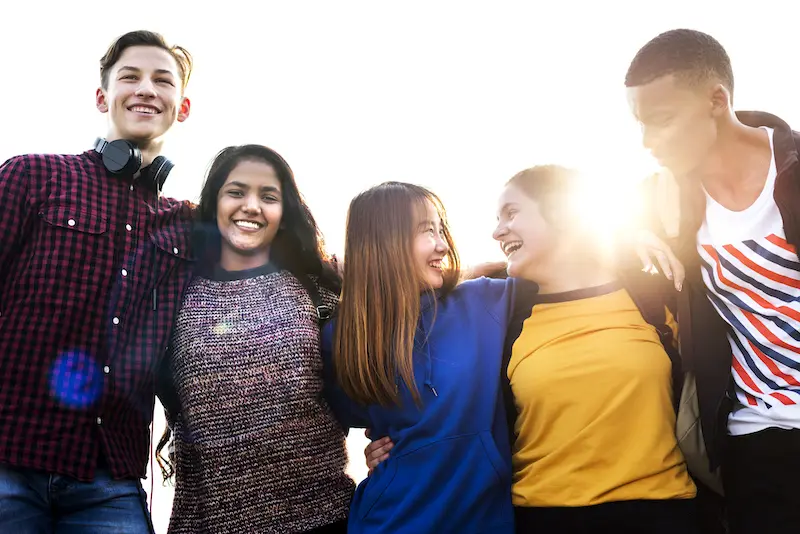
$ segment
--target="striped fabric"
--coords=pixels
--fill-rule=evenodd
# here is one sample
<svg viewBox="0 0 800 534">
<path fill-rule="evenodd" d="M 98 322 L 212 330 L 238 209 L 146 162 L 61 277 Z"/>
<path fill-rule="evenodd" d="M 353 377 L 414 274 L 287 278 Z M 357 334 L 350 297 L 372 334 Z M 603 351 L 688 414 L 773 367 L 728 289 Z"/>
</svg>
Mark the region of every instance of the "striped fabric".
<svg viewBox="0 0 800 534">
<path fill-rule="evenodd" d="M 703 265 L 703 277 L 710 298 L 719 313 L 731 327 L 729 335 L 732 351 L 732 371 L 739 407 L 729 418 L 729 432 L 735 435 L 751 433 L 772 426 L 784 428 L 800 428 L 800 307 L 800 266 L 796 249 L 786 242 L 781 216 L 773 199 L 775 172 L 773 163 L 763 191 L 751 207 L 739 212 L 728 211 L 708 197 L 706 220 L 698 233 L 698 246 Z"/>
</svg>

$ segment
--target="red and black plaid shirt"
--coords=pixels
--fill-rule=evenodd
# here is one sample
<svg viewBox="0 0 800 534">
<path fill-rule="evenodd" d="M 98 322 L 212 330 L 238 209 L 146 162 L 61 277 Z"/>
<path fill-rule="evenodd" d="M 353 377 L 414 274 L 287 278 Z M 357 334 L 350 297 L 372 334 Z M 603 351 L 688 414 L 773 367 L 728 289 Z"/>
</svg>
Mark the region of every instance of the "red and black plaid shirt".
<svg viewBox="0 0 800 534">
<path fill-rule="evenodd" d="M 29 155 L 12 158 L 0 166 L 0 463 L 71 476 L 84 481 L 92 480 L 101 453 L 115 478 L 144 478 L 149 455 L 149 426 L 153 416 L 155 369 L 165 349 L 178 305 L 190 276 L 190 249 L 191 204 L 158 197 L 155 190 L 144 183 L 109 175 L 97 153 L 91 151 L 78 155 Z"/>
</svg>

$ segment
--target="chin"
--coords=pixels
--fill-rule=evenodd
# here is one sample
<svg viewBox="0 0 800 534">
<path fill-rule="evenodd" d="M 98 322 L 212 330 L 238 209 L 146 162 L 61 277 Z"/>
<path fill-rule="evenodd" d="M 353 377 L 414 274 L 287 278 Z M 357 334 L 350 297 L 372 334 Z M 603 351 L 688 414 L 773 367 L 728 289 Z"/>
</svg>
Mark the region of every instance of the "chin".
<svg viewBox="0 0 800 534">
<path fill-rule="evenodd" d="M 134 128 L 122 130 L 122 138 L 135 142 L 148 142 L 159 138 L 166 132 L 159 128 L 148 127 L 146 128 Z"/>
<path fill-rule="evenodd" d="M 436 290 L 440 289 L 443 285 L 443 278 L 444 277 L 441 276 L 437 277 L 433 277 L 428 279 L 427 282 L 428 285 L 431 289 Z"/>
<path fill-rule="evenodd" d="M 523 270 L 522 265 L 518 262 L 513 261 L 509 261 L 507 265 L 506 271 L 508 276 L 514 278 L 519 278 Z"/>
</svg>

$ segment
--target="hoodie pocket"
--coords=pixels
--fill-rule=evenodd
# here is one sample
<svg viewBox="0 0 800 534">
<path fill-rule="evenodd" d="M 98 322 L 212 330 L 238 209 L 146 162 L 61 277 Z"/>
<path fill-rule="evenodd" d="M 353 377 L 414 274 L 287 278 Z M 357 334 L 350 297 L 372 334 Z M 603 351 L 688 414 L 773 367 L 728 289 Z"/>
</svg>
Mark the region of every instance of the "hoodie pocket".
<svg viewBox="0 0 800 534">
<path fill-rule="evenodd" d="M 510 462 L 504 461 L 493 440 L 489 432 L 450 437 L 420 447 L 385 461 L 386 469 L 364 485 L 363 492 L 354 515 L 370 525 L 379 525 L 388 531 L 401 526 L 404 532 L 425 531 L 434 531 L 440 527 L 453 532 L 477 532 L 476 528 L 510 520 L 512 513 L 510 497 Z"/>
<path fill-rule="evenodd" d="M 492 436 L 491 432 L 485 431 L 478 434 L 486 453 L 488 459 L 494 468 L 497 475 L 500 481 L 510 483 L 512 477 L 510 461 L 504 460 Z"/>
</svg>

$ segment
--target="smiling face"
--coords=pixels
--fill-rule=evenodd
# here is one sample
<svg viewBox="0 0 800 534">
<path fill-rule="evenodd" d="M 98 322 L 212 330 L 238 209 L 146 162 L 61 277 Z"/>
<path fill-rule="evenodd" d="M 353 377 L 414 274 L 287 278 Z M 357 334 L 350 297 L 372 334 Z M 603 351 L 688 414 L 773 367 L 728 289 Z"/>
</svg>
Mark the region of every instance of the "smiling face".
<svg viewBox="0 0 800 534">
<path fill-rule="evenodd" d="M 538 203 L 513 184 L 506 186 L 498 202 L 498 224 L 493 234 L 494 239 L 498 241 L 507 259 L 507 272 L 510 277 L 518 277 L 536 281 L 541 274 L 550 254 L 556 247 L 556 234 L 542 215 Z"/>
<path fill-rule="evenodd" d="M 99 111 L 109 114 L 110 130 L 107 140 L 125 139 L 135 142 L 141 146 L 160 139 L 176 121 L 182 122 L 188 118 L 190 107 L 189 100 L 182 96 L 182 82 L 177 63 L 169 51 L 153 46 L 132 46 L 124 50 L 119 59 L 109 71 L 107 87 L 97 89 L 96 104 Z"/>
<path fill-rule="evenodd" d="M 283 213 L 282 191 L 280 180 L 272 166 L 265 162 L 245 160 L 235 166 L 228 176 L 217 197 L 217 224 L 221 237 L 220 265 L 227 270 L 238 270 L 256 267 L 266 264 L 269 260 L 270 247 L 279 229 Z"/>
<path fill-rule="evenodd" d="M 449 250 L 444 226 L 438 211 L 431 201 L 426 200 L 423 207 L 418 210 L 417 225 L 413 245 L 413 252 L 416 265 L 419 271 L 423 289 L 438 289 L 442 287 L 444 279 L 443 272 L 443 261 L 446 257 Z"/>
</svg>

